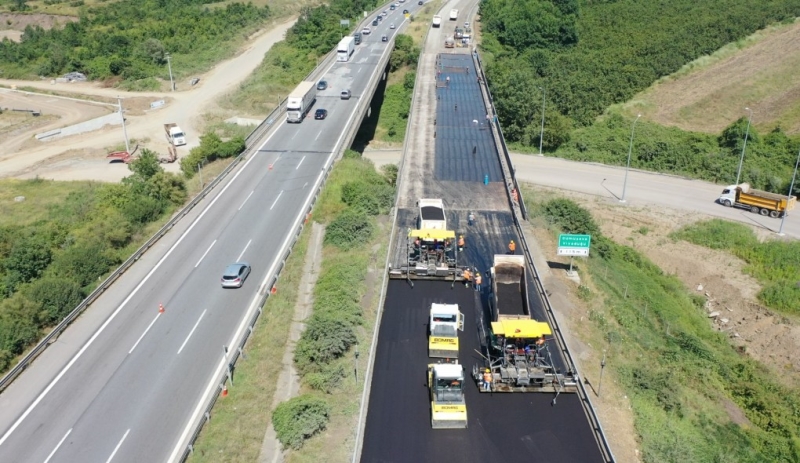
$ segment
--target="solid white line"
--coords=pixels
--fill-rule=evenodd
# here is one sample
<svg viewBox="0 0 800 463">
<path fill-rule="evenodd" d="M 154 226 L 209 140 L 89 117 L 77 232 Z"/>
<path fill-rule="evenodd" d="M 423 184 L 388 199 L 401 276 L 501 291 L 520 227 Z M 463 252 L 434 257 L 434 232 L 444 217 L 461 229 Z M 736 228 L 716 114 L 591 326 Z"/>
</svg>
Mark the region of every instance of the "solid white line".
<svg viewBox="0 0 800 463">
<path fill-rule="evenodd" d="M 318 140 L 319 136 L 322 136 L 320 135 L 324 132 L 322 131 L 321 130 L 315 138 L 315 141 Z"/>
<path fill-rule="evenodd" d="M 245 203 L 247 202 L 254 192 L 254 190 L 250 192 L 250 193 L 243 202 L 238 209 L 239 210 L 241 210 Z"/>
<path fill-rule="evenodd" d="M 200 221 L 216 202 L 235 181 L 238 177 L 257 156 L 260 151 L 256 151 L 256 153 L 248 159 L 242 167 L 229 182 L 201 213 L 187 229 L 184 233 L 150 271 L 95 333 L 83 346 L 70 361 L 27 408 L 23 413 L 5 433 L 0 440 L 1 446 L 15 430 L 52 389 L 105 329 L 115 318 L 119 313 L 146 283 L 149 279 L 160 267 L 177 247 Z M 271 139 L 271 135 L 267 140 Z"/>
<path fill-rule="evenodd" d="M 215 372 L 211 374 L 212 379 L 198 402 L 177 443 L 173 450 L 168 462 L 177 462 L 185 449 L 184 444 L 188 439 L 194 424 L 198 419 L 208 398 L 217 384 L 216 379 L 222 372 L 228 361 L 227 354 L 220 361 Z M 336 149 L 340 144 L 346 132 L 342 131 L 327 159 L 315 182 L 315 189 L 322 181 L 327 168 L 332 162 Z M 228 345 L 232 346 L 236 340 L 240 338 L 252 316 L 245 316 L 241 321 L 239 326 Z M 308 195 L 294 222 L 293 228 L 299 226 L 314 196 Z M 276 258 L 268 271 L 262 284 L 267 282 L 272 277 L 280 260 Z M 288 232 L 280 249 L 282 253 L 287 247 L 294 234 Z M 259 295 L 255 294 L 247 314 L 252 314 L 254 305 L 258 302 Z M 357 113 L 353 111 L 344 127 L 349 127 Z M 277 130 L 259 147 L 260 151 L 278 130 Z"/>
<path fill-rule="evenodd" d="M 272 210 L 281 196 L 283 192 L 283 190 L 281 190 L 279 194 L 274 201 L 270 208 L 270 210 Z"/>
<path fill-rule="evenodd" d="M 113 458 L 121 446 L 130 431 L 130 429 L 128 429 L 125 433 L 122 438 L 114 449 L 110 456 L 109 457 L 106 461 L 106 463 L 110 463 Z"/>
<path fill-rule="evenodd" d="M 197 268 L 208 253 L 214 245 L 215 244 L 217 240 L 214 240 L 205 252 L 198 261 L 194 267 Z"/>
<path fill-rule="evenodd" d="M 296 170 L 299 169 L 300 165 L 302 164 L 306 157 L 307 156 L 303 156 L 298 164 L 296 168 Z"/>
<path fill-rule="evenodd" d="M 252 239 L 248 241 L 248 242 L 240 254 L 237 259 L 237 262 L 241 260 L 247 248 L 248 248 L 252 241 Z"/>
<path fill-rule="evenodd" d="M 194 326 L 180 347 L 177 353 L 179 355 L 193 334 L 205 314 L 207 310 L 208 309 L 204 309 L 204 310 Z"/>
<path fill-rule="evenodd" d="M 60 447 L 71 432 L 72 428 L 71 427 L 58 443 L 56 446 L 48 456 L 44 462 L 44 463 L 48 463 L 53 456 Z"/>
<path fill-rule="evenodd" d="M 128 354 L 131 354 L 138 345 L 140 342 L 151 328 L 156 321 L 161 315 L 160 311 L 153 320 L 148 326 L 146 329 L 138 339 L 131 349 L 129 350 Z"/>
</svg>

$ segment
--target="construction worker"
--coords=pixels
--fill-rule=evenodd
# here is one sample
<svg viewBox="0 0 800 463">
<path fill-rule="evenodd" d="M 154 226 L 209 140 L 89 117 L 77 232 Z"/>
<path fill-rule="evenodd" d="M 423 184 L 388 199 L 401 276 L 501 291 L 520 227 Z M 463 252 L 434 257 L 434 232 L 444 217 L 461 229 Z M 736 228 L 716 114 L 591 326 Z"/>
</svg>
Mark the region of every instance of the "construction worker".
<svg viewBox="0 0 800 463">
<path fill-rule="evenodd" d="M 516 249 L 516 245 L 514 241 L 515 240 L 511 240 L 508 245 L 508 250 L 510 251 L 507 253 L 512 255 L 515 254 Z"/>
<path fill-rule="evenodd" d="M 474 224 L 475 217 L 473 212 L 470 211 L 468 215 L 468 225 L 471 226 Z"/>
<path fill-rule="evenodd" d="M 464 279 L 465 285 L 468 288 L 470 286 L 472 277 L 470 270 L 468 268 L 463 271 L 462 275 Z"/>
<path fill-rule="evenodd" d="M 486 368 L 483 374 L 483 389 L 486 391 L 491 391 L 491 387 L 492 381 L 493 380 L 491 372 L 489 368 Z"/>
<path fill-rule="evenodd" d="M 456 103 L 454 106 L 454 110 L 457 111 L 457 109 L 458 105 Z"/>
<path fill-rule="evenodd" d="M 518 202 L 518 194 L 516 189 L 514 188 L 512 188 L 511 193 L 513 201 L 516 203 Z"/>
<path fill-rule="evenodd" d="M 481 272 L 476 272 L 475 279 L 474 277 L 475 287 L 475 291 L 476 291 L 480 292 L 481 290 L 482 277 L 480 273 Z"/>
<path fill-rule="evenodd" d="M 459 252 L 460 251 L 464 251 L 463 250 L 465 246 L 465 241 L 463 235 L 460 235 L 457 243 Z"/>
</svg>

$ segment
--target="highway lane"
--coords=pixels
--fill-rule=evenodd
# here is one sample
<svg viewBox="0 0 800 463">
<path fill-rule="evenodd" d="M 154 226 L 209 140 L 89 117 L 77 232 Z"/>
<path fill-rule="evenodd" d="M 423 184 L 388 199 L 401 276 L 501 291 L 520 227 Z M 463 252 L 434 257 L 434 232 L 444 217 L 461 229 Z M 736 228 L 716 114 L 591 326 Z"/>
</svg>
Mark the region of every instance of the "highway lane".
<svg viewBox="0 0 800 463">
<path fill-rule="evenodd" d="M 388 52 L 388 43 L 380 43 L 380 34 L 391 34 L 388 17 L 357 50 L 351 63 L 335 63 L 324 77 L 331 84 L 328 90 L 321 92 L 307 120 L 300 124 L 281 124 L 269 139 L 219 190 L 208 208 L 134 291 L 119 298 L 116 311 L 64 367 L 41 383 L 22 375 L 17 381 L 39 392 L 15 413 L 3 413 L 0 422 L 0 461 L 30 462 L 53 461 L 166 461 L 172 453 L 207 385 L 223 359 L 223 344 L 228 346 L 247 309 L 287 239 L 302 218 L 301 210 L 352 118 L 353 111 L 381 53 Z M 218 282 L 224 266 L 241 258 L 252 263 L 254 270 L 242 289 L 223 290 Z M 330 116 L 324 121 L 313 121 L 313 109 L 327 108 Z M 353 98 L 347 102 L 337 97 L 342 88 L 353 89 Z M 157 308 L 162 302 L 167 310 L 159 315 Z M 5 403 L 18 402 L 6 395 Z"/>
<path fill-rule="evenodd" d="M 774 233 L 778 232 L 781 220 L 761 216 L 742 209 L 727 208 L 715 202 L 724 186 L 700 180 L 695 180 L 645 171 L 631 170 L 628 177 L 626 196 L 626 203 L 632 206 L 658 207 L 695 212 L 698 216 L 717 217 L 744 223 Z M 624 181 L 625 169 L 620 167 L 570 161 L 557 158 L 515 154 L 511 156 L 518 180 L 545 186 L 589 194 L 615 202 L 621 197 Z M 797 217 L 800 213 L 796 210 L 786 217 L 783 231 L 786 236 L 800 240 L 800 221 Z"/>
</svg>

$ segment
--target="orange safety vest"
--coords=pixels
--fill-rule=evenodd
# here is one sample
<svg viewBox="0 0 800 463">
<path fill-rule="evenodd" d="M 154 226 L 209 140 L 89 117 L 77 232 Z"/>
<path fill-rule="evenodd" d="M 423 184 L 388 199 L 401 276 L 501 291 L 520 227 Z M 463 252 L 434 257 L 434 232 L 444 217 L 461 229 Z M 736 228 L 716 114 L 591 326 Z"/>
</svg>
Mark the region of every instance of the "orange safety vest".
<svg viewBox="0 0 800 463">
<path fill-rule="evenodd" d="M 458 240 L 458 245 L 459 247 L 463 247 L 464 245 L 464 239 L 462 235 Z"/>
<path fill-rule="evenodd" d="M 483 376 L 484 382 L 489 383 L 493 382 L 492 381 L 492 376 L 490 372 L 484 372 Z"/>
<path fill-rule="evenodd" d="M 468 271 L 470 270 L 464 270 L 463 274 L 463 278 L 468 281 L 471 279 L 471 272 Z"/>
<path fill-rule="evenodd" d="M 510 242 L 508 246 L 509 250 L 513 252 L 516 248 L 516 244 L 514 242 Z"/>
</svg>

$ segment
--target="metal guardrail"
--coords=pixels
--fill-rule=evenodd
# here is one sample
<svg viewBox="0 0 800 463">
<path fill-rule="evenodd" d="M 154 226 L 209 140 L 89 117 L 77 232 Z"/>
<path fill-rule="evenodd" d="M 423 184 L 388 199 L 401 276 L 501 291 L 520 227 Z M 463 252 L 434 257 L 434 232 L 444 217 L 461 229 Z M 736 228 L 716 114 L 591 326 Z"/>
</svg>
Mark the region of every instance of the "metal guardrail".
<svg viewBox="0 0 800 463">
<path fill-rule="evenodd" d="M 507 191 L 516 228 L 523 253 L 532 271 L 533 280 L 536 290 L 543 302 L 548 319 L 569 368 L 576 372 L 578 379 L 576 364 L 569 350 L 551 303 L 543 285 L 525 237 L 519 216 L 522 216 L 522 220 L 527 220 L 527 215 L 521 193 L 498 120 L 494 126 L 497 130 L 496 137 L 500 142 L 504 158 L 500 162 L 505 165 L 503 170 L 504 176 L 508 175 L 519 196 L 516 202 L 511 198 L 511 192 Z M 606 462 L 613 463 L 615 459 L 591 400 L 582 381 L 578 380 L 578 392 L 584 411 L 591 426 L 600 450 Z M 477 53 L 473 51 L 473 61 L 483 80 L 482 90 L 485 94 L 485 102 L 491 106 L 492 112 L 496 115 L 496 110 L 488 86 L 480 58 Z"/>
</svg>

